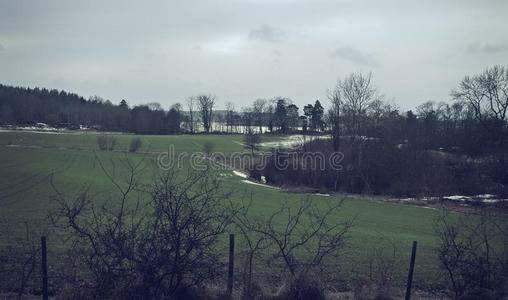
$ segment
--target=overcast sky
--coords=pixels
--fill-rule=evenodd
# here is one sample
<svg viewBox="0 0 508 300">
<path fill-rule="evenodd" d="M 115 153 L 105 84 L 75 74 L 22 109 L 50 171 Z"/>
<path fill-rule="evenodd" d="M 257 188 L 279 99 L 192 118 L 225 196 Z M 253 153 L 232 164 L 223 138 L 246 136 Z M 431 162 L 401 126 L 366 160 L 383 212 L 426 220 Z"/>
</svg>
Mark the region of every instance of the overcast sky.
<svg viewBox="0 0 508 300">
<path fill-rule="evenodd" d="M 215 93 L 221 107 L 229 100 L 239 109 L 257 98 L 290 97 L 300 106 L 318 99 L 326 101 L 326 92 L 341 77 L 351 72 L 372 72 L 376 84 L 381 92 L 405 109 L 409 109 L 424 101 L 448 101 L 450 92 L 464 75 L 481 72 L 485 67 L 497 64 L 508 65 L 508 0 L 456 0 L 388 1 L 297 0 L 149 1 L 48 1 L 0 0 L 0 84 L 47 87 L 71 91 L 87 97 L 97 95 L 117 103 L 124 97 L 130 105 L 158 101 L 166 108 L 172 103 L 185 101 L 186 97 L 202 93 Z"/>
</svg>

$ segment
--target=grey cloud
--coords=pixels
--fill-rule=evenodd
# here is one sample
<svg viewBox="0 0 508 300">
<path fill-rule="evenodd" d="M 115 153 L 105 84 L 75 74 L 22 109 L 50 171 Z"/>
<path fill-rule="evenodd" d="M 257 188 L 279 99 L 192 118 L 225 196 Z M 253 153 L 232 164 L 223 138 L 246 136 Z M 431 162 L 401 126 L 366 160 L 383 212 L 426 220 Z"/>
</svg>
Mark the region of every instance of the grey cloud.
<svg viewBox="0 0 508 300">
<path fill-rule="evenodd" d="M 271 54 L 275 56 L 282 56 L 282 52 L 276 49 L 275 49 L 273 50 L 272 50 Z"/>
<path fill-rule="evenodd" d="M 508 44 L 487 44 L 489 43 L 483 44 L 477 43 L 473 43 L 468 46 L 466 50 L 469 54 L 486 53 L 495 53 L 508 51 Z"/>
<path fill-rule="evenodd" d="M 375 58 L 371 55 L 367 53 L 362 52 L 359 50 L 349 46 L 348 46 L 337 49 L 333 53 L 333 55 L 342 59 L 348 60 L 355 63 L 360 65 L 371 66 L 376 66 L 379 64 L 378 63 Z"/>
<path fill-rule="evenodd" d="M 252 29 L 249 33 L 249 39 L 254 40 L 262 40 L 272 42 L 276 42 L 280 41 L 284 39 L 287 33 L 279 29 L 267 25 L 263 25 L 258 28 L 254 29 Z"/>
</svg>

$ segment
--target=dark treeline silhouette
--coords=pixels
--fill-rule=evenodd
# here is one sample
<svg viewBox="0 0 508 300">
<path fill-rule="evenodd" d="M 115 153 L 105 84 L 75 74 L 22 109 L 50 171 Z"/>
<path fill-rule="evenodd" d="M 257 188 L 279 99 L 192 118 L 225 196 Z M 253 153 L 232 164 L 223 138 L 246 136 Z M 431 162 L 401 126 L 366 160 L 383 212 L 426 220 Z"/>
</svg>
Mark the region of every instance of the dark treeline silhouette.
<svg viewBox="0 0 508 300">
<path fill-rule="evenodd" d="M 80 96 L 63 91 L 34 88 L 13 87 L 0 85 L 0 125 L 33 125 L 39 123 L 44 123 L 54 127 L 63 127 L 71 129 L 78 129 L 82 126 L 99 130 L 129 132 L 144 134 L 180 134 L 180 124 L 182 120 L 181 106 L 177 104 L 173 105 L 166 113 L 158 103 L 134 106 L 130 108 L 124 99 L 117 106 L 109 101 L 96 96 L 87 100 Z"/>
<path fill-rule="evenodd" d="M 277 97 L 270 100 L 257 99 L 252 106 L 243 108 L 239 113 L 230 102 L 226 104 L 226 110 L 215 110 L 216 103 L 215 96 L 204 94 L 188 98 L 185 111 L 180 103 L 176 103 L 166 110 L 158 103 L 151 103 L 129 107 L 127 101 L 123 100 L 117 105 L 108 100 L 96 96 L 86 99 L 76 94 L 53 89 L 16 87 L 0 85 L 0 125 L 30 126 L 42 123 L 56 128 L 79 129 L 84 127 L 104 131 L 132 132 L 138 134 L 172 134 L 206 132 L 233 133 L 247 132 L 253 129 L 260 133 L 265 132 L 276 132 L 289 133 L 303 130 L 307 133 L 319 131 L 325 131 L 325 124 L 323 120 L 324 109 L 319 101 L 304 107 L 304 115 L 300 116 L 298 107 L 289 98 Z"/>
</svg>

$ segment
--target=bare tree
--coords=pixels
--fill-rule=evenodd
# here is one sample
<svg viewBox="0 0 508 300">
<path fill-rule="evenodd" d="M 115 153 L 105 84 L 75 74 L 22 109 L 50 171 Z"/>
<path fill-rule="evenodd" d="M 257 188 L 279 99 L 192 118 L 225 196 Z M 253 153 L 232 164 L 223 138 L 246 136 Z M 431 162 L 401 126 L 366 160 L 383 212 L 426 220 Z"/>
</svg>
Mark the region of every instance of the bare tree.
<svg viewBox="0 0 508 300">
<path fill-rule="evenodd" d="M 198 96 L 197 97 L 198 102 L 202 120 L 203 126 L 206 133 L 209 133 L 211 129 L 213 120 L 213 110 L 215 103 L 215 97 L 216 96 L 203 94 Z"/>
<path fill-rule="evenodd" d="M 195 130 L 194 125 L 195 120 L 194 116 L 195 104 L 195 98 L 193 97 L 189 97 L 187 100 L 187 107 L 189 114 L 189 129 L 191 133 L 194 133 Z"/>
<path fill-rule="evenodd" d="M 267 105 L 267 100 L 263 99 L 256 99 L 253 104 L 252 109 L 254 116 L 255 122 L 259 129 L 259 133 L 263 133 L 263 130 L 264 118 L 263 118 L 265 110 L 265 106 Z"/>
<path fill-rule="evenodd" d="M 337 254 L 352 226 L 352 220 L 338 221 L 335 215 L 342 205 L 341 201 L 333 203 L 329 201 L 322 207 L 317 205 L 308 199 L 303 199 L 295 206 L 287 201 L 275 212 L 265 219 L 257 219 L 253 220 L 244 215 L 239 215 L 236 222 L 248 231 L 262 235 L 276 250 L 274 258 L 280 258 L 291 275 L 295 276 L 312 268 L 323 268 L 323 260 Z"/>
<path fill-rule="evenodd" d="M 15 292 L 17 295 L 17 299 L 22 299 L 27 289 L 36 285 L 36 279 L 39 278 L 36 273 L 39 267 L 40 253 L 40 240 L 41 232 L 36 230 L 25 220 L 23 234 L 18 237 L 12 245 L 6 245 L 1 248 L 0 255 L 0 275 L 2 275 L 2 284 L 5 291 Z M 0 235 L 10 237 L 14 236 L 13 232 L 8 228 L 3 228 Z"/>
<path fill-rule="evenodd" d="M 272 102 L 267 103 L 265 110 L 265 113 L 267 117 L 267 122 L 268 130 L 269 130 L 271 134 L 275 125 L 275 105 L 272 100 Z"/>
<path fill-rule="evenodd" d="M 227 130 L 229 133 L 233 132 L 233 128 L 235 125 L 235 108 L 233 103 L 231 102 L 227 102 L 226 105 L 226 120 Z"/>
<path fill-rule="evenodd" d="M 207 171 L 198 172 L 191 171 L 187 174 L 177 173 L 173 170 L 157 174 L 151 184 L 142 184 L 139 180 L 143 164 L 125 160 L 122 164 L 128 175 L 125 181 L 115 178 L 112 171 L 108 171 L 105 165 L 98 161 L 118 193 L 102 201 L 91 197 L 88 189 L 84 189 L 73 201 L 55 188 L 58 207 L 52 214 L 53 223 L 67 233 L 70 239 L 83 257 L 82 263 L 87 267 L 93 279 L 91 287 L 96 297 L 145 298 L 160 298 L 177 296 L 182 288 L 199 284 L 207 280 L 216 280 L 221 274 L 221 262 L 218 249 L 218 241 L 234 218 L 234 205 L 228 205 L 228 194 L 223 192 L 217 177 Z"/>
<path fill-rule="evenodd" d="M 437 220 L 434 227 L 440 243 L 438 251 L 441 264 L 447 275 L 450 289 L 457 298 L 478 288 L 496 291 L 502 299 L 508 292 L 502 288 L 508 275 L 508 248 L 508 229 L 503 221 L 504 216 L 497 216 L 482 209 L 476 212 L 457 217 L 447 211 Z"/>
<path fill-rule="evenodd" d="M 254 297 L 252 286 L 253 284 L 253 270 L 254 260 L 262 250 L 266 250 L 270 245 L 264 235 L 256 232 L 251 231 L 248 225 L 249 224 L 247 215 L 252 203 L 252 194 L 250 201 L 245 205 L 241 211 L 242 213 L 238 214 L 235 223 L 245 243 L 246 248 L 243 252 L 245 253 L 245 261 L 243 273 L 243 293 L 246 298 L 250 297 Z"/>
<path fill-rule="evenodd" d="M 362 135 L 362 124 L 363 118 L 367 110 L 373 101 L 380 98 L 377 91 L 372 82 L 372 74 L 353 73 L 338 81 L 335 91 L 333 94 L 333 99 L 337 98 L 342 106 L 342 112 L 350 117 L 350 124 L 349 128 L 352 135 Z"/>
<path fill-rule="evenodd" d="M 331 132 L 334 151 L 338 151 L 340 147 L 340 119 L 342 103 L 341 92 L 339 85 L 338 85 L 333 89 L 328 92 L 328 98 L 332 105 L 328 113 L 328 122 L 331 126 Z"/>
<path fill-rule="evenodd" d="M 253 130 L 252 129 L 253 124 L 255 121 L 253 110 L 251 107 L 243 107 L 242 110 L 241 115 L 242 113 L 242 121 L 244 128 L 243 132 L 246 133 Z"/>
<path fill-rule="evenodd" d="M 508 69 L 502 66 L 494 66 L 483 71 L 483 73 L 473 76 L 466 76 L 461 82 L 458 88 L 452 92 L 452 97 L 457 100 L 467 103 L 473 110 L 476 118 L 489 132 L 494 134 L 495 129 L 505 125 L 508 107 Z"/>
<path fill-rule="evenodd" d="M 244 136 L 244 143 L 246 148 L 251 151 L 252 156 L 254 156 L 254 151 L 259 149 L 259 145 L 261 141 L 261 137 L 260 134 L 256 134 L 251 128 L 248 128 L 247 131 Z"/>
</svg>

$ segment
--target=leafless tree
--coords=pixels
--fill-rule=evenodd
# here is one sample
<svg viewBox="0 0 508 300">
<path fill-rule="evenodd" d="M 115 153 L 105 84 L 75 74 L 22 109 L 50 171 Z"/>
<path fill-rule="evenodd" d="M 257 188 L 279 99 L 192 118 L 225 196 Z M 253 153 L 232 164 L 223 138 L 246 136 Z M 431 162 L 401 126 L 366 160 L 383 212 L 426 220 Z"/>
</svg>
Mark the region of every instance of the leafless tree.
<svg viewBox="0 0 508 300">
<path fill-rule="evenodd" d="M 275 125 L 275 114 L 274 116 L 275 110 L 275 106 L 273 102 L 268 102 L 265 108 L 265 113 L 267 117 L 267 121 L 268 129 L 270 132 L 273 132 L 273 129 Z"/>
<path fill-rule="evenodd" d="M 263 133 L 263 130 L 264 118 L 263 118 L 265 110 L 265 106 L 267 105 L 267 100 L 263 99 L 256 99 L 253 104 L 252 109 L 254 116 L 255 122 L 259 129 L 259 133 Z"/>
<path fill-rule="evenodd" d="M 252 126 L 255 121 L 254 115 L 252 107 L 243 107 L 242 110 L 241 114 L 242 116 L 242 121 L 244 128 L 243 132 L 246 133 L 250 131 L 252 131 Z"/>
<path fill-rule="evenodd" d="M 485 70 L 480 74 L 472 76 L 466 76 L 461 82 L 456 90 L 452 91 L 452 97 L 457 100 L 467 103 L 473 110 L 476 118 L 490 133 L 495 133 L 495 129 L 500 126 L 504 126 L 507 118 L 508 102 L 508 69 L 503 66 L 494 66 Z"/>
<path fill-rule="evenodd" d="M 236 226 L 238 229 L 244 242 L 246 247 L 243 251 L 245 255 L 245 261 L 243 273 L 243 293 L 245 298 L 254 297 L 252 288 L 253 282 L 253 275 L 254 259 L 259 256 L 260 252 L 268 248 L 269 244 L 265 236 L 257 232 L 251 231 L 248 225 L 250 222 L 245 222 L 249 220 L 248 214 L 252 203 L 252 194 L 250 201 L 242 207 L 241 214 L 237 214 L 235 221 Z"/>
<path fill-rule="evenodd" d="M 228 194 L 223 192 L 218 178 L 207 171 L 191 171 L 187 174 L 182 174 L 172 170 L 157 174 L 151 184 L 145 184 L 139 181 L 144 163 L 127 160 L 121 162 L 127 176 L 124 181 L 115 177 L 103 162 L 98 162 L 118 192 L 103 201 L 94 198 L 86 187 L 75 199 L 70 199 L 55 187 L 58 208 L 52 214 L 53 223 L 67 233 L 74 246 L 83 255 L 83 262 L 91 273 L 93 279 L 91 287 L 97 297 L 159 298 L 164 297 L 176 297 L 182 288 L 200 284 L 208 280 L 216 280 L 221 274 L 221 262 L 218 241 L 234 218 L 234 205 L 228 205 Z"/>
<path fill-rule="evenodd" d="M 23 224 L 23 234 L 14 240 L 12 244 L 9 243 L 0 249 L 0 277 L 4 291 L 15 292 L 18 299 L 22 299 L 28 288 L 33 287 L 39 277 L 36 272 L 39 270 L 40 254 L 40 237 L 42 234 L 41 230 L 36 230 L 34 226 L 25 221 Z M 12 237 L 13 235 L 10 228 L 6 227 L 0 232 L 0 236 Z"/>
<path fill-rule="evenodd" d="M 233 132 L 233 128 L 235 125 L 235 108 L 233 103 L 231 102 L 227 102 L 226 105 L 226 120 L 227 130 L 230 134 L 231 133 Z"/>
<path fill-rule="evenodd" d="M 195 118 L 194 114 L 195 108 L 195 101 L 196 101 L 194 97 L 189 97 L 187 100 L 187 107 L 189 114 L 189 128 L 191 133 L 194 133 L 195 129 L 194 126 Z"/>
<path fill-rule="evenodd" d="M 340 119 L 342 103 L 341 92 L 339 85 L 338 85 L 332 90 L 328 90 L 328 98 L 331 103 L 331 107 L 328 113 L 328 123 L 330 124 L 331 128 L 332 137 L 334 150 L 338 151 L 340 147 Z"/>
<path fill-rule="evenodd" d="M 440 243 L 438 251 L 441 264 L 447 275 L 451 290 L 456 298 L 479 288 L 488 289 L 497 292 L 502 299 L 508 291 L 503 289 L 508 273 L 508 229 L 503 221 L 504 216 L 500 216 L 483 209 L 475 212 L 459 216 L 446 212 L 437 220 L 434 227 Z"/>
<path fill-rule="evenodd" d="M 353 73 L 340 80 L 339 80 L 334 92 L 332 94 L 332 103 L 340 103 L 342 107 L 342 113 L 348 115 L 350 120 L 349 129 L 352 135 L 362 135 L 362 121 L 365 114 L 371 103 L 380 97 L 372 81 L 372 74 Z"/>
<path fill-rule="evenodd" d="M 197 98 L 201 115 L 203 126 L 206 133 L 209 133 L 212 127 L 213 119 L 213 110 L 215 103 L 215 96 L 211 95 L 202 94 L 202 95 L 197 96 Z"/>
<path fill-rule="evenodd" d="M 338 221 L 335 216 L 343 203 L 328 201 L 324 206 L 318 206 L 309 199 L 303 199 L 296 205 L 287 201 L 275 212 L 265 219 L 251 219 L 245 215 L 239 215 L 236 222 L 247 231 L 262 235 L 276 250 L 274 259 L 280 258 L 291 275 L 295 277 L 298 273 L 307 271 L 313 268 L 323 268 L 323 260 L 337 254 L 352 226 L 352 220 Z"/>
<path fill-rule="evenodd" d="M 247 128 L 247 130 L 245 134 L 244 135 L 244 140 L 245 148 L 246 148 L 251 151 L 252 156 L 254 156 L 254 151 L 259 149 L 259 144 L 261 141 L 261 135 L 259 134 L 254 133 L 254 132 L 251 128 Z"/>
</svg>

